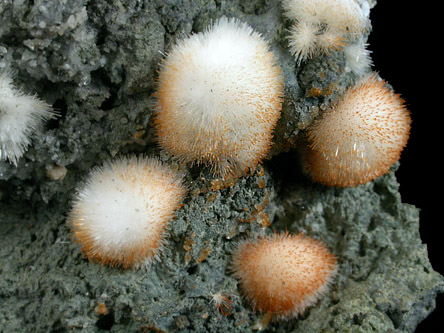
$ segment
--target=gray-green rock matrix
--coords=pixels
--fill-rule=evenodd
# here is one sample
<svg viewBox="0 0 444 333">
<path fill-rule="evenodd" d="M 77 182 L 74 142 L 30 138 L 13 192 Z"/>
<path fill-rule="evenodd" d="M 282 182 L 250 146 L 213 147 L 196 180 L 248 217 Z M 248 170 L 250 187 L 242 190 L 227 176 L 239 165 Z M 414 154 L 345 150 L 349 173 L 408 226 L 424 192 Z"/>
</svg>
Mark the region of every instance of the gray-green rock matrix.
<svg viewBox="0 0 444 333">
<path fill-rule="evenodd" d="M 229 274 L 230 252 L 239 240 L 276 231 L 304 232 L 324 241 L 339 258 L 339 275 L 331 292 L 298 320 L 271 323 L 266 330 L 273 332 L 410 332 L 434 309 L 436 294 L 444 291 L 444 279 L 430 267 L 426 246 L 420 241 L 418 209 L 401 202 L 393 167 L 390 173 L 365 185 L 347 189 L 336 189 L 314 184 L 302 174 L 296 148 L 303 144 L 304 128 L 357 78 L 346 70 L 344 55 L 336 52 L 296 65 L 286 46 L 286 30 L 291 24 L 284 19 L 279 2 L 264 0 L 247 1 L 203 0 L 111 0 L 46 1 L 42 0 L 2 0 L 0 4 L 0 70 L 10 68 L 16 72 L 15 79 L 26 93 L 35 93 L 60 111 L 61 117 L 36 130 L 32 145 L 16 166 L 0 162 L 0 332 L 114 331 L 122 332 L 252 332 L 261 319 L 238 294 L 237 283 Z M 132 154 L 158 155 L 183 169 L 157 147 L 153 134 L 152 120 L 157 71 L 163 55 L 176 40 L 203 29 L 222 15 L 237 17 L 263 34 L 277 55 L 285 76 L 285 102 L 270 158 L 250 176 L 237 179 L 214 179 L 206 168 L 186 168 L 189 193 L 172 226 L 162 258 L 146 271 L 105 267 L 85 260 L 71 240 L 66 220 L 76 185 L 87 176 L 90 168 L 117 155 Z M 222 315 L 212 302 L 212 295 L 220 293 L 230 298 L 234 305 L 227 316 Z"/>
</svg>

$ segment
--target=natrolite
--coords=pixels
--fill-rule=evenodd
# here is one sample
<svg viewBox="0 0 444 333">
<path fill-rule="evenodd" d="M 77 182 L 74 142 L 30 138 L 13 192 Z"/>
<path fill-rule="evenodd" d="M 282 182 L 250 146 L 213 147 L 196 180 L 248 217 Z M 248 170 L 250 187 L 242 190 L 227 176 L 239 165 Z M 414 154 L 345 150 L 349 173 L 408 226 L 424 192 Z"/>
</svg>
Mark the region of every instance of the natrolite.
<svg viewBox="0 0 444 333">
<path fill-rule="evenodd" d="M 146 267 L 155 259 L 159 259 L 159 252 L 164 242 L 164 234 L 168 224 L 174 217 L 175 210 L 179 208 L 186 192 L 185 188 L 182 183 L 182 177 L 175 171 L 155 158 L 139 157 L 120 158 L 93 170 L 86 181 L 78 188 L 68 220 L 74 236 L 74 240 L 81 245 L 81 251 L 88 259 L 112 266 L 122 266 L 126 268 L 137 268 Z"/>
<path fill-rule="evenodd" d="M 405 107 L 403 99 L 387 87 L 385 82 L 373 74 L 363 78 L 354 86 L 347 90 L 345 94 L 311 126 L 308 132 L 308 137 L 310 144 L 303 155 L 304 169 L 314 180 L 323 184 L 338 187 L 348 187 L 366 183 L 388 172 L 391 166 L 399 160 L 401 152 L 406 145 L 409 137 L 411 120 L 409 111 Z"/>
<path fill-rule="evenodd" d="M 266 157 L 271 145 L 272 132 L 280 115 L 283 92 L 283 75 L 274 55 L 264 39 L 248 25 L 236 19 L 230 19 L 223 17 L 203 32 L 194 35 L 177 43 L 168 54 L 161 67 L 156 95 L 158 102 L 156 122 L 159 143 L 165 150 L 182 161 L 197 164 L 205 163 L 210 165 L 215 173 L 222 176 L 229 172 L 240 175 L 251 168 L 255 168 L 260 161 Z"/>
<path fill-rule="evenodd" d="M 319 298 L 327 293 L 337 271 L 336 257 L 319 241 L 301 234 L 295 235 L 284 233 L 261 238 L 253 241 L 244 241 L 238 246 L 233 255 L 232 269 L 235 277 L 239 280 L 241 292 L 251 304 L 254 310 L 270 315 L 274 319 L 291 319 L 299 316 L 309 307 L 315 304 Z"/>
<path fill-rule="evenodd" d="M 359 39 L 370 25 L 368 18 L 368 9 L 365 4 L 362 9 L 355 0 L 283 0 L 282 3 L 285 15 L 293 24 L 289 31 L 288 39 L 290 51 L 296 58 L 298 62 L 305 60 L 308 58 L 335 50 L 341 49 L 345 46 L 355 42 Z"/>
<path fill-rule="evenodd" d="M 57 112 L 55 112 L 49 104 L 32 95 L 28 95 L 13 85 L 12 75 L 10 71 L 0 71 L 0 161 L 7 160 L 11 163 L 17 166 L 19 160 L 25 152 L 31 142 L 31 138 L 36 128 L 46 121 L 57 116 Z"/>
</svg>

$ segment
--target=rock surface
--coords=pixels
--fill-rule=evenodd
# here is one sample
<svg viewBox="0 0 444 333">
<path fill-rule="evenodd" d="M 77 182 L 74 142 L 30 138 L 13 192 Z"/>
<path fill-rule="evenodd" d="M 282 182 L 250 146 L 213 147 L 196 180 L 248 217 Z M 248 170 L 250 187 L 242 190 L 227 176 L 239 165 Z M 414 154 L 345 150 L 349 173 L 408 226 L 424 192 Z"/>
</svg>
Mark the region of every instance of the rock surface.
<svg viewBox="0 0 444 333">
<path fill-rule="evenodd" d="M 60 111 L 61 117 L 36 130 L 32 145 L 16 166 L 0 161 L 0 332 L 76 330 L 90 332 L 113 331 L 138 332 L 246 332 L 253 331 L 261 319 L 238 294 L 237 283 L 229 274 L 230 252 L 239 240 L 276 231 L 304 232 L 325 242 L 339 258 L 339 275 L 331 292 L 298 320 L 270 323 L 267 330 L 275 332 L 343 331 L 410 332 L 434 309 L 436 295 L 444 290 L 444 278 L 432 269 L 425 246 L 420 239 L 418 209 L 401 201 L 395 176 L 396 164 L 388 175 L 356 188 L 336 189 L 314 184 L 302 174 L 297 149 L 303 142 L 304 128 L 355 80 L 354 74 L 346 71 L 344 55 L 338 52 L 309 60 L 298 67 L 286 47 L 286 30 L 290 24 L 283 18 L 279 1 L 160 0 L 154 1 L 82 1 L 0 1 L 0 70 L 10 68 L 16 71 L 16 80 L 26 92 L 38 95 Z M 164 52 L 178 39 L 203 29 L 222 15 L 233 16 L 247 22 L 269 40 L 284 72 L 286 89 L 283 113 L 275 132 L 275 142 L 269 159 L 248 177 L 216 179 L 204 168 L 180 166 L 160 150 L 154 140 L 152 122 L 156 73 Z M 116 156 L 130 154 L 157 155 L 186 172 L 189 194 L 171 226 L 168 241 L 160 260 L 145 271 L 124 270 L 102 266 L 85 260 L 71 240 L 65 219 L 78 182 L 84 179 L 92 167 Z M 227 295 L 233 303 L 230 315 L 222 316 L 211 301 L 216 293 Z"/>
</svg>

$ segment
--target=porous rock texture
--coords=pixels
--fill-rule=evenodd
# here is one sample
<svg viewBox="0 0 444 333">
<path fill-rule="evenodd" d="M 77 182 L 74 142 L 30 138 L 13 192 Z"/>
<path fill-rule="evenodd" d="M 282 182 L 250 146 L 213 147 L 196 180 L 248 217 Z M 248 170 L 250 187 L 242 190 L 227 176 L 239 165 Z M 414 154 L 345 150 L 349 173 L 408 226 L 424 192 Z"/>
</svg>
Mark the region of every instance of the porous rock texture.
<svg viewBox="0 0 444 333">
<path fill-rule="evenodd" d="M 296 147 L 303 144 L 304 129 L 358 78 L 346 71 L 344 54 L 334 52 L 297 65 L 288 50 L 285 37 L 290 24 L 284 18 L 278 1 L 172 0 L 144 0 L 0 1 L 0 70 L 8 68 L 15 71 L 15 80 L 25 92 L 35 94 L 59 110 L 61 117 L 36 130 L 32 144 L 16 167 L 6 162 L 0 164 L 0 332 L 113 331 L 118 332 L 251 332 L 263 317 L 254 313 L 238 293 L 237 282 L 230 274 L 231 251 L 239 240 L 276 231 L 304 232 L 325 242 L 338 258 L 339 273 L 331 292 L 298 320 L 269 323 L 269 332 L 411 332 L 434 309 L 436 295 L 444 290 L 444 280 L 432 267 L 420 238 L 418 209 L 401 201 L 395 176 L 396 164 L 388 174 L 357 188 L 336 189 L 314 184 L 302 174 Z M 248 23 L 270 41 L 285 75 L 285 101 L 269 159 L 248 177 L 217 179 L 204 167 L 189 167 L 180 165 L 160 150 L 155 141 L 152 121 L 157 73 L 162 56 L 175 41 L 191 33 L 202 31 L 214 20 L 224 15 L 234 17 Z M 78 182 L 84 179 L 92 167 L 116 156 L 130 154 L 157 155 L 185 173 L 189 192 L 171 227 L 161 261 L 154 263 L 147 271 L 112 268 L 89 262 L 80 255 L 78 246 L 73 243 L 65 220 Z M 226 316 L 222 315 L 210 300 L 215 293 L 226 295 L 233 303 Z"/>
</svg>

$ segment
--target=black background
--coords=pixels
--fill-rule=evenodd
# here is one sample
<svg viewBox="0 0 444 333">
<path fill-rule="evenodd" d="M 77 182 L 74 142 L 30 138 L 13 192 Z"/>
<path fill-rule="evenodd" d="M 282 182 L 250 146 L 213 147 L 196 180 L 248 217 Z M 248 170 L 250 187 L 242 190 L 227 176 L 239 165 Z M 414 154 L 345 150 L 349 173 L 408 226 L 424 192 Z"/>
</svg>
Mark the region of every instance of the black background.
<svg viewBox="0 0 444 333">
<path fill-rule="evenodd" d="M 436 28 L 432 25 L 443 20 L 437 20 L 433 15 L 442 11 L 432 7 L 434 2 L 379 0 L 370 15 L 373 30 L 368 38 L 369 50 L 372 51 L 373 67 L 404 99 L 412 117 L 412 128 L 409 142 L 401 157 L 401 164 L 396 174 L 399 182 L 402 201 L 420 207 L 420 232 L 423 243 L 427 244 L 429 256 L 433 269 L 444 275 L 444 247 L 443 218 L 438 209 L 444 207 L 444 203 L 440 202 L 442 180 L 442 164 L 440 160 L 444 154 L 442 117 L 443 107 L 440 101 L 444 95 L 441 90 L 444 85 L 441 78 L 444 55 L 441 49 L 443 26 Z M 416 332 L 432 332 L 434 327 L 438 327 L 444 314 L 444 293 L 437 298 L 437 308 L 418 327 Z"/>
</svg>

